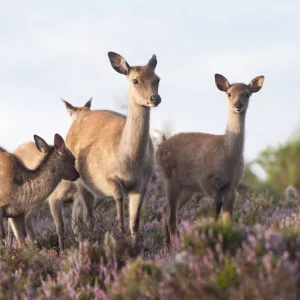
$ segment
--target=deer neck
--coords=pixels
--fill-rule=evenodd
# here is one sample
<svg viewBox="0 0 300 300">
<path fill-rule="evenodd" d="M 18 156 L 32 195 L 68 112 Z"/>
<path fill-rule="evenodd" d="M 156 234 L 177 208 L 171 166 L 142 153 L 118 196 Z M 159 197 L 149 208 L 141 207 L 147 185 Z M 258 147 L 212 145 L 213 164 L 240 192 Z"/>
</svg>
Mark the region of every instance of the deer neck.
<svg viewBox="0 0 300 300">
<path fill-rule="evenodd" d="M 20 199 L 24 200 L 28 203 L 34 204 L 44 200 L 50 195 L 62 179 L 59 172 L 57 167 L 59 158 L 58 155 L 59 155 L 56 151 L 52 151 L 47 155 L 38 167 L 34 170 L 24 170 L 24 182 L 20 185 L 19 192 Z"/>
<path fill-rule="evenodd" d="M 238 159 L 242 156 L 244 147 L 245 125 L 245 113 L 241 114 L 242 115 L 230 111 L 228 117 L 225 136 L 225 146 L 226 152 L 228 157 L 235 159 L 239 158 Z"/>
<path fill-rule="evenodd" d="M 126 119 L 125 126 L 121 137 L 120 146 L 120 156 L 129 160 L 137 162 L 143 159 L 148 146 L 149 135 L 150 119 L 150 108 L 135 103 L 134 99 L 130 99 L 129 104 L 128 111 L 128 115 Z"/>
</svg>

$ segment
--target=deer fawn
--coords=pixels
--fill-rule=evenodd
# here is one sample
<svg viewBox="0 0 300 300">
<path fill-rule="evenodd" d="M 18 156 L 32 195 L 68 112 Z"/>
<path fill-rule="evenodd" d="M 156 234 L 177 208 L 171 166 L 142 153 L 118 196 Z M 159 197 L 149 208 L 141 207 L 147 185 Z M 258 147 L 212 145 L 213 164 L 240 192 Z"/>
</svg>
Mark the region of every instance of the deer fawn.
<svg viewBox="0 0 300 300">
<path fill-rule="evenodd" d="M 1 192 L 0 196 L 1 218 L 6 217 L 11 217 L 10 224 L 19 243 L 23 242 L 26 236 L 24 225 L 26 212 L 32 208 L 37 206 L 50 195 L 62 179 L 71 181 L 75 181 L 79 178 L 79 174 L 75 168 L 75 159 L 73 155 L 65 145 L 63 138 L 59 135 L 55 133 L 54 142 L 54 146 L 49 146 L 43 139 L 36 135 L 34 137 L 35 143 L 38 150 L 44 154 L 44 156 L 38 165 L 32 170 L 28 169 L 17 156 L 8 152 L 3 149 L 0 150 L 0 188 Z M 4 238 L 3 231 L 1 238 Z M 29 235 L 31 233 L 29 228 Z"/>
<path fill-rule="evenodd" d="M 84 223 L 88 223 L 89 216 L 82 210 L 82 206 L 76 205 L 76 204 L 80 197 L 80 194 L 76 184 L 66 180 L 62 180 L 48 198 L 50 208 L 55 224 L 59 242 L 59 247 L 62 251 L 64 248 L 64 224 L 62 212 L 62 202 L 75 202 L 75 205 L 73 205 L 72 214 L 77 216 L 77 221 L 80 217 Z M 38 151 L 35 144 L 32 140 L 21 145 L 15 149 L 14 153 L 22 162 L 27 168 L 33 170 L 38 166 L 48 153 Z M 32 218 L 41 205 L 42 202 L 32 206 L 26 207 L 25 220 L 24 226 L 31 241 L 35 241 L 36 239 L 32 223 Z M 74 108 L 74 114 L 71 116 L 73 121 L 76 117 L 77 113 L 82 110 L 90 109 L 92 98 L 82 107 L 78 107 Z M 8 232 L 10 244 L 12 244 L 11 220 L 9 217 L 8 228 Z M 101 203 L 97 203 L 98 206 Z"/>
<path fill-rule="evenodd" d="M 252 94 L 257 92 L 262 88 L 264 80 L 263 76 L 256 77 L 248 85 L 241 83 L 230 84 L 226 78 L 216 73 L 215 78 L 215 82 L 218 89 L 226 93 L 228 100 L 228 120 L 225 134 L 221 135 L 217 135 L 202 133 L 180 133 L 170 138 L 162 143 L 157 152 L 157 159 L 162 171 L 164 177 L 166 194 L 168 201 L 168 205 L 164 209 L 164 214 L 163 219 L 167 245 L 171 241 L 173 246 L 174 237 L 177 231 L 177 216 L 178 212 L 183 206 L 187 204 L 195 192 L 200 192 L 204 196 L 213 198 L 215 203 L 215 219 L 218 219 L 222 207 L 223 209 L 223 221 L 230 221 L 233 209 L 235 198 L 235 189 L 243 177 L 244 169 L 243 148 L 244 150 L 244 132 L 246 112 L 248 107 L 249 99 Z"/>
<path fill-rule="evenodd" d="M 157 63 L 156 55 L 152 56 L 147 65 L 131 67 L 122 56 L 113 52 L 107 52 L 112 66 L 117 72 L 126 76 L 129 83 L 129 108 L 127 117 L 114 111 L 103 110 L 83 111 L 79 113 L 70 128 L 66 139 L 66 143 L 76 158 L 76 163 L 81 179 L 78 183 L 79 190 L 86 203 L 90 203 L 94 194 L 100 198 L 107 197 L 113 197 L 116 202 L 118 231 L 124 234 L 123 198 L 125 194 L 129 194 L 130 228 L 133 243 L 137 242 L 137 236 L 141 206 L 148 181 L 152 173 L 153 163 L 153 146 L 149 134 L 150 108 L 158 106 L 161 101 L 158 91 L 160 78 L 154 73 Z M 65 102 L 67 110 L 72 113 L 73 108 L 69 103 Z"/>
</svg>

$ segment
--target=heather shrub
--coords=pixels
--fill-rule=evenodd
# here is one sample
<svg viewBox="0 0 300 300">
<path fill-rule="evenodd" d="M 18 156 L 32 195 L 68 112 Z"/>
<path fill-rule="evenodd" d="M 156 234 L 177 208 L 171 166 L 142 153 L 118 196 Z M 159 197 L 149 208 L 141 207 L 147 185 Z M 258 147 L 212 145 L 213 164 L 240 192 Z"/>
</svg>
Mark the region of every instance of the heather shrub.
<svg viewBox="0 0 300 300">
<path fill-rule="evenodd" d="M 163 278 L 162 270 L 160 266 L 157 262 L 153 261 L 149 261 L 143 260 L 140 256 L 134 261 L 130 262 L 121 272 L 117 280 L 113 285 L 110 294 L 112 298 L 116 300 L 120 299 L 159 299 L 159 285 Z"/>
<path fill-rule="evenodd" d="M 155 176 L 150 180 L 141 214 L 140 229 L 140 243 L 137 250 L 132 247 L 128 227 L 128 203 L 125 199 L 125 226 L 127 234 L 119 236 L 116 231 L 116 211 L 114 201 L 107 199 L 95 210 L 95 227 L 92 231 L 85 228 L 87 240 L 82 243 L 77 242 L 71 228 L 71 204 L 64 205 L 64 216 L 66 228 L 66 250 L 58 254 L 56 250 L 58 245 L 54 224 L 46 205 L 35 215 L 34 222 L 39 245 L 41 249 L 30 243 L 20 248 L 0 247 L 0 299 L 164 299 L 299 299 L 300 281 L 300 227 L 299 204 L 297 199 L 288 197 L 280 201 L 267 195 L 245 194 L 238 195 L 235 204 L 232 224 L 225 225 L 213 220 L 214 206 L 213 200 L 196 195 L 192 200 L 179 214 L 179 236 L 174 253 L 169 253 L 165 247 L 161 222 L 162 209 L 166 202 L 161 174 L 156 170 Z"/>
</svg>

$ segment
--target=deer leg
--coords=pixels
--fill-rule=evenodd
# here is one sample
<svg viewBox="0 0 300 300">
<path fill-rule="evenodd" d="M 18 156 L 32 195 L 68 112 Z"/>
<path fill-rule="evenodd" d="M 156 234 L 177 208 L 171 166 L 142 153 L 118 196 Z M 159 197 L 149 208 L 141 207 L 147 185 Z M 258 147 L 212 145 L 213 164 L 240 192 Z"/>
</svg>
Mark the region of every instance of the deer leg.
<svg viewBox="0 0 300 300">
<path fill-rule="evenodd" d="M 225 191 L 224 192 L 223 197 L 224 195 L 223 206 L 223 210 L 222 219 L 224 223 L 230 223 L 232 216 L 233 208 L 235 200 L 235 189 L 230 188 Z"/>
<path fill-rule="evenodd" d="M 133 244 L 137 246 L 138 240 L 138 236 L 137 236 L 139 228 L 140 218 L 140 213 L 143 202 L 144 197 L 146 190 L 147 187 L 144 187 L 140 193 L 132 192 L 131 191 L 128 195 L 129 203 L 129 218 L 130 218 L 129 222 L 131 235 Z"/>
<path fill-rule="evenodd" d="M 85 219 L 83 220 L 85 224 L 89 226 L 90 233 L 91 232 L 92 232 L 94 228 L 94 212 L 93 208 L 94 202 L 94 195 L 89 191 L 87 189 L 82 187 L 81 189 L 81 193 L 83 196 L 82 200 L 83 200 L 86 207 L 86 210 L 87 214 L 85 214 Z M 83 191 L 82 188 L 84 189 Z"/>
<path fill-rule="evenodd" d="M 113 197 L 115 201 L 116 205 L 117 213 L 117 217 L 118 231 L 120 234 L 124 234 L 125 233 L 124 220 L 124 191 L 122 185 L 117 180 L 109 179 L 108 183 L 111 185 L 113 192 Z"/>
<path fill-rule="evenodd" d="M 8 243 L 11 248 L 13 244 L 13 236 L 14 238 L 11 222 L 11 218 L 8 218 L 8 224 L 7 222 L 8 226 Z"/>
<path fill-rule="evenodd" d="M 73 205 L 72 214 L 72 226 L 74 233 L 78 236 L 81 241 L 84 239 L 83 228 L 80 228 L 80 222 L 82 222 L 87 227 L 89 233 L 93 230 L 94 226 L 94 217 L 93 210 L 94 196 L 87 188 L 82 185 L 78 185 L 78 188 L 80 192 L 80 197 L 78 197 L 75 201 Z"/>
<path fill-rule="evenodd" d="M 33 227 L 32 221 L 33 216 L 37 209 L 37 208 L 33 210 L 32 210 L 26 214 L 25 215 L 25 226 L 26 232 L 29 237 L 29 239 L 33 242 L 37 241 L 36 240 L 36 236 Z"/>
<path fill-rule="evenodd" d="M 15 217 L 11 218 L 11 221 L 12 229 L 17 240 L 19 245 L 23 244 L 25 240 L 26 236 L 25 223 L 25 216 L 23 215 L 22 215 Z"/>
<path fill-rule="evenodd" d="M 4 225 L 4 215 L 3 217 L 4 212 L 3 209 L 0 209 L 0 244 L 3 245 L 4 245 L 5 234 Z"/>
<path fill-rule="evenodd" d="M 40 207 L 40 205 L 36 205 L 36 206 L 31 208 L 25 215 L 25 219 L 24 224 L 26 232 L 29 237 L 29 238 L 32 242 L 36 242 L 37 241 L 35 232 L 33 228 L 33 219 L 34 215 L 38 210 Z"/>
<path fill-rule="evenodd" d="M 98 206 L 102 204 L 101 203 L 106 199 L 104 198 L 95 197 L 94 201 L 94 205 L 93 209 L 97 209 Z"/>
<path fill-rule="evenodd" d="M 216 197 L 214 197 L 215 207 L 215 220 L 217 221 L 219 217 L 220 213 L 223 203 L 223 197 L 221 193 L 217 193 Z"/>
<path fill-rule="evenodd" d="M 55 197 L 50 197 L 48 201 L 49 203 L 51 213 L 55 224 L 57 236 L 58 236 L 59 248 L 60 250 L 64 250 L 64 222 L 62 212 L 62 200 Z"/>
<path fill-rule="evenodd" d="M 166 244 L 169 245 L 170 243 L 170 235 L 168 225 L 168 220 L 169 206 L 167 203 L 163 208 L 162 223 L 163 221 L 163 230 Z"/>
<path fill-rule="evenodd" d="M 165 238 L 166 243 L 169 247 L 170 242 L 173 245 L 175 235 L 177 230 L 177 226 L 178 220 L 177 221 L 178 209 L 180 192 L 179 188 L 177 184 L 172 182 L 170 179 L 166 179 L 168 180 L 165 180 L 165 189 L 166 195 L 168 202 L 168 210 L 164 210 L 168 212 L 168 216 L 164 215 L 165 222 L 164 226 L 166 230 L 164 230 L 167 235 Z"/>
</svg>

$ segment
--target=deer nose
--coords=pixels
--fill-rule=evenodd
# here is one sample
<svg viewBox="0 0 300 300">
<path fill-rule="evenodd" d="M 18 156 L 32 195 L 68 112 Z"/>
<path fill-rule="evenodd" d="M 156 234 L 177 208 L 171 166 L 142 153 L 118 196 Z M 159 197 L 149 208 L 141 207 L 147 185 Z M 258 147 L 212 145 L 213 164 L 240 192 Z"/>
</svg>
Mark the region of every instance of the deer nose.
<svg viewBox="0 0 300 300">
<path fill-rule="evenodd" d="M 161 97 L 158 95 L 152 95 L 150 98 L 151 102 L 154 106 L 158 106 L 161 102 Z"/>
<path fill-rule="evenodd" d="M 80 178 L 80 176 L 78 172 L 76 170 L 76 172 L 74 176 L 72 181 L 75 181 Z"/>
<path fill-rule="evenodd" d="M 240 109 L 242 108 L 242 104 L 238 102 L 235 102 L 234 105 L 235 108 Z"/>
</svg>

